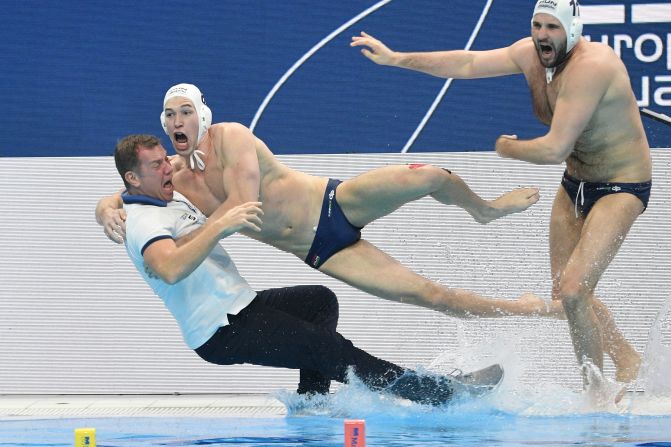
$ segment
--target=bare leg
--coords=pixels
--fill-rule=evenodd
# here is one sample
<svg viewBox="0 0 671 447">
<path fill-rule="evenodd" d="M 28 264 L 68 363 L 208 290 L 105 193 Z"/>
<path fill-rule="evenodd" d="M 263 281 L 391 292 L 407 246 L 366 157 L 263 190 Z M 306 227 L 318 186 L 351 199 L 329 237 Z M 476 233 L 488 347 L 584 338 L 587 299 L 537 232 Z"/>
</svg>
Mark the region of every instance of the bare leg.
<svg viewBox="0 0 671 447">
<path fill-rule="evenodd" d="M 394 301 L 416 305 L 457 317 L 463 318 L 476 317 L 497 317 L 513 315 L 533 315 L 550 316 L 550 312 L 546 308 L 543 300 L 528 293 L 518 300 L 492 299 L 467 290 L 449 288 L 420 276 L 403 265 L 365 240 L 360 241 L 338 252 L 321 266 L 319 270 L 333 277 L 341 280 L 363 291 L 382 298 Z"/>
<path fill-rule="evenodd" d="M 553 286 L 553 300 L 560 300 L 559 289 L 561 275 L 582 234 L 584 222 L 582 217 L 575 217 L 573 204 L 564 189 L 560 187 L 554 202 L 550 226 L 550 250 Z M 603 348 L 611 358 L 616 368 L 616 380 L 623 382 L 629 382 L 636 378 L 641 359 L 639 354 L 623 336 L 617 327 L 611 314 L 603 303 L 596 296 L 592 296 L 591 302 L 597 319 L 601 328 Z"/>
<path fill-rule="evenodd" d="M 592 305 L 595 313 L 601 325 L 604 348 L 606 352 L 612 360 L 616 368 L 616 380 L 619 382 L 628 383 L 633 381 L 637 378 L 641 362 L 641 356 L 624 337 L 617 327 L 611 314 L 607 307 L 595 296 Z"/>
<path fill-rule="evenodd" d="M 372 170 L 344 182 L 338 187 L 337 198 L 339 203 L 348 219 L 356 226 L 363 226 L 394 211 L 406 203 L 429 196 L 446 205 L 455 205 L 464 209 L 478 222 L 486 223 L 509 214 L 523 211 L 538 201 L 539 196 L 537 188 L 523 188 L 514 190 L 491 201 L 484 200 L 474 193 L 460 177 L 443 169 L 431 165 L 411 166 L 396 165 Z"/>
<path fill-rule="evenodd" d="M 616 194 L 601 198 L 593 208 L 582 226 L 580 237 L 563 269 L 559 278 L 558 294 L 562 301 L 566 312 L 576 355 L 580 363 L 589 360 L 602 370 L 603 364 L 603 345 L 601 325 L 593 304 L 593 292 L 600 278 L 616 254 L 635 220 L 642 210 L 642 203 L 635 197 L 628 194 Z M 555 206 L 552 213 L 566 211 L 566 207 Z M 553 229 L 557 219 L 562 220 L 562 215 L 554 215 L 553 220 Z M 559 206 L 562 198 L 558 193 Z M 555 233 L 554 244 L 558 243 Z"/>
</svg>

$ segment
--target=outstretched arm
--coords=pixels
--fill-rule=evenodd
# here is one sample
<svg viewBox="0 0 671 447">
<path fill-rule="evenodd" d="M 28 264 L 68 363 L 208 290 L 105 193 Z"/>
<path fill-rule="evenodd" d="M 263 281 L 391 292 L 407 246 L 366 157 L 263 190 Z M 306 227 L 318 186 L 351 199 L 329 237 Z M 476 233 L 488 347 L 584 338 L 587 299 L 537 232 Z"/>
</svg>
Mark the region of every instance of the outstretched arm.
<svg viewBox="0 0 671 447">
<path fill-rule="evenodd" d="M 111 196 L 107 196 L 100 199 L 97 204 L 95 212 L 96 220 L 103 227 L 105 235 L 111 240 L 119 244 L 123 243 L 125 239 L 125 229 L 126 213 L 123 207 L 123 202 L 120 193 L 116 193 Z"/>
<path fill-rule="evenodd" d="M 156 274 L 169 284 L 173 284 L 181 280 L 190 274 L 202 263 L 219 240 L 243 229 L 249 229 L 255 231 L 260 231 L 261 221 L 260 217 L 263 213 L 260 207 L 260 202 L 250 202 L 233 208 L 219 217 L 211 217 L 201 228 L 177 241 L 170 239 L 160 239 L 150 244 L 145 250 L 143 254 L 144 261 L 152 270 Z"/>
<path fill-rule="evenodd" d="M 471 51 L 461 50 L 426 52 L 397 52 L 392 50 L 379 40 L 363 32 L 358 36 L 354 36 L 350 45 L 363 47 L 361 51 L 363 55 L 377 64 L 409 69 L 425 73 L 442 78 L 457 78 L 462 79 L 491 77 L 517 73 L 521 73 L 521 69 L 514 59 L 514 46 L 486 51 Z"/>
</svg>

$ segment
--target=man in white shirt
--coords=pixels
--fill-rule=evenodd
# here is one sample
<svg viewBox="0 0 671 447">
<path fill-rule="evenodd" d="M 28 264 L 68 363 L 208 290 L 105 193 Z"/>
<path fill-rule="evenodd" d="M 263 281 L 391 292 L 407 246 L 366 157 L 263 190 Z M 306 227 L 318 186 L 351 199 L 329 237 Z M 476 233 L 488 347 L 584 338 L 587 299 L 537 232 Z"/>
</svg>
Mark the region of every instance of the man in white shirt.
<svg viewBox="0 0 671 447">
<path fill-rule="evenodd" d="M 120 140 L 115 151 L 115 163 L 127 189 L 120 197 L 127 214 L 126 227 L 126 250 L 139 272 L 177 320 L 186 344 L 206 361 L 222 365 L 244 363 L 300 369 L 299 393 L 328 393 L 330 380 L 347 381 L 348 368 L 364 383 L 374 390 L 386 390 L 395 395 L 421 403 L 439 405 L 448 402 L 455 393 L 481 394 L 494 388 L 502 378 L 502 369 L 497 364 L 476 373 L 456 376 L 420 376 L 415 372 L 375 357 L 359 349 L 337 332 L 338 306 L 336 295 L 324 286 L 300 286 L 255 292 L 239 274 L 233 262 L 217 241 L 240 230 L 261 231 L 261 202 L 248 202 L 230 209 L 219 208 L 208 219 L 183 196 L 175 191 L 172 182 L 173 168 L 157 137 L 146 135 L 132 135 Z"/>
</svg>

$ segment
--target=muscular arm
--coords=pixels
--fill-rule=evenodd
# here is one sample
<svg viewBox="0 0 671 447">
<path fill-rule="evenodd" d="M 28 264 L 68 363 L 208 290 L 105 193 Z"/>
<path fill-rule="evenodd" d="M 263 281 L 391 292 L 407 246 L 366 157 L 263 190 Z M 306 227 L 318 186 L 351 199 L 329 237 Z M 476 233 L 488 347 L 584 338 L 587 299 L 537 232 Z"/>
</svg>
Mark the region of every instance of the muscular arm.
<svg viewBox="0 0 671 447">
<path fill-rule="evenodd" d="M 125 226 L 126 214 L 123 208 L 123 203 L 120 192 L 115 194 L 101 198 L 98 202 L 95 210 L 96 222 L 102 226 L 107 237 L 114 242 L 119 243 L 123 243 L 125 236 Z"/>
<path fill-rule="evenodd" d="M 362 32 L 360 36 L 353 36 L 351 46 L 362 46 L 362 54 L 377 64 L 393 66 L 414 70 L 443 78 L 456 78 L 461 79 L 491 77 L 519 73 L 523 72 L 516 59 L 516 47 L 527 38 L 508 47 L 485 51 L 471 51 L 461 50 L 426 52 L 400 52 L 392 51 L 380 41 L 369 35 Z"/>
<path fill-rule="evenodd" d="M 223 168 L 223 182 L 226 193 L 226 199 L 213 215 L 219 215 L 236 206 L 246 202 L 259 200 L 260 190 L 260 169 L 256 151 L 256 138 L 251 131 L 241 124 L 231 123 L 224 131 L 217 134 L 215 138 L 215 146 L 219 163 Z"/>
<path fill-rule="evenodd" d="M 219 217 L 215 218 L 209 218 L 205 224 L 197 230 L 176 241 L 172 239 L 161 239 L 154 242 L 146 248 L 143 254 L 145 263 L 162 279 L 169 284 L 173 284 L 181 280 L 193 272 L 205 259 L 221 238 L 224 238 L 242 229 L 260 230 L 262 212 L 258 202 L 250 202 L 233 208 Z"/>
<path fill-rule="evenodd" d="M 498 138 L 496 144 L 496 152 L 504 158 L 512 158 L 537 164 L 559 164 L 565 161 L 573 151 L 577 140 L 586 128 L 592 118 L 605 94 L 612 79 L 613 73 L 606 64 L 594 63 L 587 65 L 584 61 L 582 66 L 573 67 L 572 71 L 565 73 L 565 78 L 558 94 L 549 132 L 545 135 L 531 140 L 517 140 L 515 136 L 504 135 Z"/>
<path fill-rule="evenodd" d="M 437 77 L 463 79 L 482 78 L 500 76 L 522 72 L 512 60 L 509 54 L 509 47 L 485 51 L 471 51 L 461 50 L 430 52 L 398 53 L 393 65 L 402 68 L 423 72 Z"/>
</svg>

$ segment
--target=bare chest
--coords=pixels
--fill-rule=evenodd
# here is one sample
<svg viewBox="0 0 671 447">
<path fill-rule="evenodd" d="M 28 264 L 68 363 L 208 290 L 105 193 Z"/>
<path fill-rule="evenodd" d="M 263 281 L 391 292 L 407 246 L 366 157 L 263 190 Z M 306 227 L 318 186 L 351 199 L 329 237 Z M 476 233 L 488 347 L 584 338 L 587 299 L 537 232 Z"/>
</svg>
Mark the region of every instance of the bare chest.
<svg viewBox="0 0 671 447">
<path fill-rule="evenodd" d="M 173 178 L 173 182 L 175 189 L 184 195 L 206 215 L 212 214 L 225 200 L 227 195 L 224 189 L 223 180 L 222 176 L 206 169 L 206 172 L 196 171 L 192 171 L 188 169 L 183 169 L 174 174 Z"/>
<path fill-rule="evenodd" d="M 547 84 L 543 73 L 539 73 L 534 75 L 528 80 L 531 93 L 534 113 L 539 120 L 546 125 L 550 125 L 554 113 L 558 92 L 557 88 L 554 83 Z"/>
</svg>

